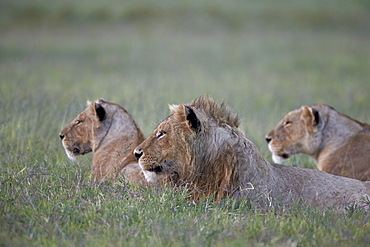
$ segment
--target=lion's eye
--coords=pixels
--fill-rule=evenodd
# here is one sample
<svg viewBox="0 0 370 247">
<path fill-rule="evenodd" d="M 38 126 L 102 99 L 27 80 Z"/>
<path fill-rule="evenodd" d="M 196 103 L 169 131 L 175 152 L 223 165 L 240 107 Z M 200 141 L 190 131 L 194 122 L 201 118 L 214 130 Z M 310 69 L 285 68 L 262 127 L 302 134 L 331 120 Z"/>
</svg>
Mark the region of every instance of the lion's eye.
<svg viewBox="0 0 370 247">
<path fill-rule="evenodd" d="M 80 120 L 76 120 L 76 125 L 78 125 L 83 121 Z"/>
<path fill-rule="evenodd" d="M 159 131 L 156 136 L 159 141 L 161 139 L 165 136 L 166 132 L 164 131 Z"/>
<path fill-rule="evenodd" d="M 291 121 L 287 120 L 289 121 L 286 121 L 284 122 L 284 126 L 287 126 L 291 124 Z"/>
</svg>

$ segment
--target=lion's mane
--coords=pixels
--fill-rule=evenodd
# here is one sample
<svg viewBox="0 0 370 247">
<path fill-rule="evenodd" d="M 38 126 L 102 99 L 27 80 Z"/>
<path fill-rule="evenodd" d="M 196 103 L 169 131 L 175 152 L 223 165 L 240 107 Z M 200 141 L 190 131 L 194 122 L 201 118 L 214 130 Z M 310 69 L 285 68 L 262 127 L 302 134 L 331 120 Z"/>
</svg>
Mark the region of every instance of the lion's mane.
<svg viewBox="0 0 370 247">
<path fill-rule="evenodd" d="M 191 192 L 194 198 L 200 198 L 206 196 L 213 196 L 217 201 L 226 196 L 248 198 L 252 202 L 262 206 L 276 204 L 289 204 L 296 201 L 301 201 L 321 207 L 332 207 L 348 205 L 352 203 L 358 203 L 363 196 L 370 193 L 370 184 L 347 178 L 332 175 L 321 171 L 271 164 L 262 157 L 254 144 L 246 138 L 238 128 L 240 121 L 238 115 L 232 112 L 226 104 L 218 104 L 208 96 L 201 96 L 188 105 L 175 105 L 169 106 L 172 114 L 160 124 L 152 134 L 140 145 L 135 150 L 144 172 L 156 174 L 165 173 L 170 177 L 173 184 L 178 185 L 185 185 Z M 163 136 L 164 130 L 171 127 L 168 136 Z M 181 146 L 185 152 L 179 152 L 175 149 Z M 154 151 L 160 145 L 160 152 Z M 170 135 L 174 133 L 181 138 Z"/>
</svg>

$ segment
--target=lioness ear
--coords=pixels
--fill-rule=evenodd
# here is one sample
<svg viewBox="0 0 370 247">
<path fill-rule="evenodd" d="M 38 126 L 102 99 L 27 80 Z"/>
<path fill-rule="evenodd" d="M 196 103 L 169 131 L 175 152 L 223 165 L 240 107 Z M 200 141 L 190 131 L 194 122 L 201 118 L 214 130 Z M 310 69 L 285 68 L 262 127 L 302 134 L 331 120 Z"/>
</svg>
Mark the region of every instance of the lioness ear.
<svg viewBox="0 0 370 247">
<path fill-rule="evenodd" d="M 190 107 L 186 106 L 185 107 L 186 119 L 188 122 L 191 129 L 197 132 L 199 132 L 201 129 L 200 121 L 199 120 L 194 112 Z"/>
<path fill-rule="evenodd" d="M 104 108 L 99 104 L 95 103 L 95 110 L 98 117 L 100 121 L 103 121 L 104 120 L 106 116 L 106 112 Z"/>
<path fill-rule="evenodd" d="M 110 103 L 102 98 L 100 98 L 95 101 L 95 102 L 99 104 L 106 103 Z"/>
<path fill-rule="evenodd" d="M 320 120 L 319 112 L 316 110 L 312 108 L 310 108 L 314 116 L 314 124 L 315 126 L 319 124 Z"/>
<path fill-rule="evenodd" d="M 316 126 L 319 124 L 320 120 L 319 112 L 316 110 L 310 107 L 304 106 L 306 107 L 302 107 L 302 117 L 306 124 L 309 125 Z"/>
</svg>

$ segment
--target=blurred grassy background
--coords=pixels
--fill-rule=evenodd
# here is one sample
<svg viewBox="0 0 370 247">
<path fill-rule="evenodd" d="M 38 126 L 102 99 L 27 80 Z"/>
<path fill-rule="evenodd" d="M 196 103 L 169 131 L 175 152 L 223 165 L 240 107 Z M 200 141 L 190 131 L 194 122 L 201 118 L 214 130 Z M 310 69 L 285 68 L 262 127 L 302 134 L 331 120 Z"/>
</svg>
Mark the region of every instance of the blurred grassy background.
<svg viewBox="0 0 370 247">
<path fill-rule="evenodd" d="M 86 101 L 102 97 L 109 101 L 121 104 L 134 118 L 146 136 L 169 114 L 167 104 L 189 102 L 201 94 L 209 94 L 217 100 L 227 102 L 241 117 L 243 131 L 257 146 L 265 158 L 272 161 L 264 137 L 288 111 L 305 104 L 322 103 L 329 104 L 341 112 L 361 121 L 370 123 L 370 42 L 370 2 L 365 0 L 259 1 L 184 0 L 90 1 L 2 0 L 0 4 L 0 163 L 2 185 L 4 215 L 8 213 L 11 220 L 22 210 L 30 199 L 19 201 L 15 190 L 24 193 L 24 183 L 29 182 L 36 188 L 42 183 L 39 193 L 33 192 L 42 199 L 49 190 L 54 191 L 51 201 L 58 200 L 58 194 L 68 193 L 56 185 L 32 176 L 32 183 L 26 177 L 36 173 L 58 174 L 71 183 L 87 183 L 91 156 L 82 157 L 75 163 L 67 160 L 57 133 L 79 112 L 85 108 Z M 289 162 L 299 162 L 299 166 L 315 168 L 314 164 L 304 156 L 299 156 Z M 8 181 L 19 182 L 20 187 L 12 191 Z M 99 191 L 92 191 L 91 197 L 100 198 Z M 42 207 L 37 207 L 37 211 L 42 219 Z M 35 227 L 25 228 L 28 232 L 39 228 Z"/>
<path fill-rule="evenodd" d="M 60 116 L 68 121 L 83 108 L 85 101 L 102 97 L 111 101 L 120 103 L 132 113 L 147 135 L 167 113 L 166 104 L 188 102 L 201 94 L 207 93 L 217 99 L 226 101 L 244 120 L 243 127 L 251 139 L 259 144 L 262 152 L 266 153 L 263 137 L 287 111 L 305 104 L 318 103 L 330 104 L 339 110 L 363 121 L 370 121 L 367 106 L 369 102 L 369 4 L 365 1 L 284 1 L 277 3 L 270 1 L 249 2 L 245 1 L 180 1 L 160 1 L 2 1 L 0 7 L 1 21 L 1 92 L 5 101 L 44 100 L 53 99 L 53 104 L 47 104 L 48 108 L 53 107 L 64 113 L 52 117 L 62 127 Z M 38 108 L 38 113 L 44 118 L 46 109 Z M 73 112 L 64 112 L 72 106 Z"/>
</svg>

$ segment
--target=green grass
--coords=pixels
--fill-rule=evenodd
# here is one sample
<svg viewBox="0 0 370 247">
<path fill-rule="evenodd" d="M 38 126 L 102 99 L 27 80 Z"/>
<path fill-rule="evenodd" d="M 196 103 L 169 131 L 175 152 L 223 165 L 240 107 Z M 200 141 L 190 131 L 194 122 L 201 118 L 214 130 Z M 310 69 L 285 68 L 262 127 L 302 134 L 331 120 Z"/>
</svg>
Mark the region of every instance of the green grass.
<svg viewBox="0 0 370 247">
<path fill-rule="evenodd" d="M 147 136 L 169 113 L 167 104 L 189 102 L 201 94 L 209 94 L 217 100 L 227 102 L 241 117 L 243 131 L 257 146 L 265 158 L 272 161 L 264 137 L 288 111 L 305 104 L 325 103 L 358 120 L 370 123 L 370 56 L 369 1 L 246 1 L 165 1 L 84 1 L 16 1 L 0 2 L 0 246 L 143 246 L 367 246 L 370 241 L 369 212 L 346 212 L 319 211 L 304 207 L 278 208 L 265 213 L 249 209 L 246 203 L 227 200 L 218 205 L 206 200 L 195 204 L 186 200 L 184 192 L 166 188 L 160 191 L 112 184 L 91 185 L 89 178 L 90 155 L 79 157 L 75 163 L 67 159 L 58 136 L 59 131 L 79 112 L 85 108 L 86 101 L 101 98 L 120 104 L 128 110 Z M 301 154 L 286 164 L 315 168 L 311 160 Z"/>
</svg>

